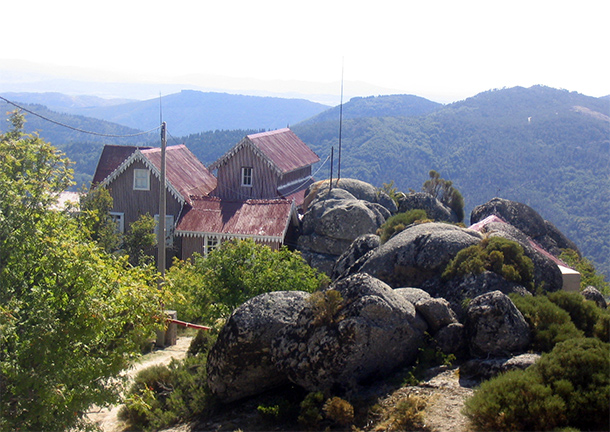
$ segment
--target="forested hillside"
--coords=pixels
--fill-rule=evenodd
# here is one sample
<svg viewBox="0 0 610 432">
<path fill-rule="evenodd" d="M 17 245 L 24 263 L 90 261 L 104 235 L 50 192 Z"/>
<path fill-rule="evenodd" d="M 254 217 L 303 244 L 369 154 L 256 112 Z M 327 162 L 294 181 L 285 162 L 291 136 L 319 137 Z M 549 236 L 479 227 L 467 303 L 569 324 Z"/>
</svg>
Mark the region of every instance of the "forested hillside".
<svg viewBox="0 0 610 432">
<path fill-rule="evenodd" d="M 393 179 L 400 190 L 420 189 L 430 169 L 438 170 L 444 178 L 451 179 L 465 197 L 467 216 L 473 207 L 497 196 L 525 203 L 533 207 L 577 243 L 587 257 L 592 258 L 606 275 L 610 274 L 610 180 L 608 176 L 610 153 L 610 107 L 607 99 L 598 99 L 571 92 L 537 86 L 528 89 L 518 88 L 489 91 L 460 102 L 453 103 L 423 117 L 391 117 L 345 120 L 342 129 L 342 176 L 358 178 L 378 186 Z M 338 125 L 336 121 L 297 125 L 292 129 L 324 159 L 333 145 L 337 151 Z M 327 169 L 321 177 L 329 174 Z"/>
</svg>

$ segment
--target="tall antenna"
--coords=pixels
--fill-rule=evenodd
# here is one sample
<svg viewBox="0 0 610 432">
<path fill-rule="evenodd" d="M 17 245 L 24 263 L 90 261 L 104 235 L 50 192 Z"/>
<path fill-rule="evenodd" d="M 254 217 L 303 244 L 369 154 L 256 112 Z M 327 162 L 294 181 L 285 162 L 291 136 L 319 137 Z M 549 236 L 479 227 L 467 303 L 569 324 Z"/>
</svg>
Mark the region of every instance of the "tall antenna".
<svg viewBox="0 0 610 432">
<path fill-rule="evenodd" d="M 342 65 L 341 88 L 340 111 L 339 137 L 338 156 L 337 184 L 341 177 L 341 154 L 342 132 L 342 121 L 343 95 L 344 73 L 344 58 L 342 58 Z M 331 181 L 332 183 L 332 178 Z"/>
<path fill-rule="evenodd" d="M 159 120 L 159 124 L 163 124 L 163 120 L 162 105 L 162 96 L 160 91 L 159 93 L 159 114 L 160 116 Z"/>
</svg>

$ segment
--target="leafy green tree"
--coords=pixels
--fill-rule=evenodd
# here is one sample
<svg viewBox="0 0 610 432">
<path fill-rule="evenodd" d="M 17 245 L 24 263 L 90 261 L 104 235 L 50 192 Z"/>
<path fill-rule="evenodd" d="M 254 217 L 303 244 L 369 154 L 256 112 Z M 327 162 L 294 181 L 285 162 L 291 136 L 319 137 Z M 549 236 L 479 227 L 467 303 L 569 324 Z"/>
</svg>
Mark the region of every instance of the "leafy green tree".
<svg viewBox="0 0 610 432">
<path fill-rule="evenodd" d="M 87 191 L 87 193 L 81 196 L 80 205 L 80 218 L 83 228 L 87 232 L 91 239 L 95 241 L 106 251 L 110 253 L 117 251 L 122 243 L 121 235 L 118 230 L 115 220 L 111 217 L 110 212 L 113 206 L 113 200 L 109 192 L 106 188 L 98 188 Z"/>
<path fill-rule="evenodd" d="M 37 136 L 22 133 L 24 118 L 16 112 L 11 119 L 14 129 L 0 137 L 0 287 L 0 393 L 3 399 L 0 414 L 0 430 L 65 430 L 83 426 L 86 410 L 93 404 L 100 406 L 115 402 L 119 399 L 118 374 L 140 350 L 142 339 L 154 331 L 159 316 L 163 293 L 155 287 L 153 270 L 129 266 L 125 258 L 112 257 L 87 238 L 77 220 L 67 214 L 51 209 L 59 193 L 70 185 L 69 160 Z"/>
<path fill-rule="evenodd" d="M 188 262 L 176 262 L 168 272 L 166 278 L 172 290 L 182 295 L 183 303 L 173 306 L 182 316 L 182 310 L 189 319 L 202 322 L 211 322 L 219 318 L 226 318 L 238 306 L 247 300 L 262 293 L 273 291 L 289 291 L 296 290 L 312 292 L 328 282 L 327 277 L 310 267 L 302 258 L 299 253 L 290 251 L 285 247 L 277 250 L 258 244 L 251 240 L 236 240 L 222 244 L 205 258 L 197 254 Z"/>
<path fill-rule="evenodd" d="M 426 180 L 423 185 L 422 190 L 428 193 L 450 208 L 454 212 L 458 219 L 458 222 L 463 222 L 464 218 L 464 199 L 460 192 L 454 187 L 452 181 L 441 178 L 439 173 L 433 170 L 430 170 L 429 175 L 430 179 Z"/>
<path fill-rule="evenodd" d="M 124 237 L 123 249 L 129 257 L 130 262 L 134 265 L 151 262 L 154 255 L 154 249 L 157 239 L 154 231 L 156 224 L 154 218 L 148 214 L 140 216 L 137 220 L 130 225 L 129 230 Z"/>
</svg>

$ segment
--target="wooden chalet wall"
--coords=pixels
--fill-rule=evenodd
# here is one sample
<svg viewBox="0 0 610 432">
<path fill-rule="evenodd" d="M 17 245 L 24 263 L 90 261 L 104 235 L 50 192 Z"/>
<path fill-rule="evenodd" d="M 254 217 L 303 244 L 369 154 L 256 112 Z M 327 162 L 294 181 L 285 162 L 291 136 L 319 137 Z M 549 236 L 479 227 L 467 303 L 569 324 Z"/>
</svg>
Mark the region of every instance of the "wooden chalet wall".
<svg viewBox="0 0 610 432">
<path fill-rule="evenodd" d="M 134 169 L 144 169 L 148 170 L 147 166 L 141 161 L 136 161 L 107 186 L 110 194 L 113 199 L 113 207 L 112 212 L 124 213 L 124 232 L 127 232 L 131 223 L 135 222 L 141 215 L 148 214 L 153 217 L 159 214 L 160 181 L 150 170 L 150 190 L 146 191 L 133 189 L 134 176 Z M 174 215 L 174 224 L 179 217 L 182 205 L 171 193 L 167 193 L 166 198 L 166 215 Z M 173 256 L 178 256 L 181 249 L 181 237 L 174 237 L 174 243 L 173 248 L 169 249 L 166 254 L 170 264 Z"/>
<path fill-rule="evenodd" d="M 248 146 L 244 146 L 238 151 L 221 166 L 217 170 L 217 188 L 215 195 L 223 199 L 234 200 L 263 199 L 276 198 L 279 178 L 277 172 L 272 169 L 267 162 L 255 154 Z M 242 167 L 252 167 L 252 186 L 241 186 L 242 176 L 241 171 Z"/>
</svg>

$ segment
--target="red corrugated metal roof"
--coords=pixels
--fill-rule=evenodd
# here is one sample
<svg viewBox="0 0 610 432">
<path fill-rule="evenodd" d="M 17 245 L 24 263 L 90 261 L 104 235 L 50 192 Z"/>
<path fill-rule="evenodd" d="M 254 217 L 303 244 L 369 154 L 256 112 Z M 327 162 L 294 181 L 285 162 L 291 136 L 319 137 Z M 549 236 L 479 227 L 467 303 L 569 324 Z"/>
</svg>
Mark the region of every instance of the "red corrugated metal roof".
<svg viewBox="0 0 610 432">
<path fill-rule="evenodd" d="M 310 165 L 319 161 L 319 157 L 300 139 L 288 128 L 278 130 L 248 135 L 247 139 L 260 150 L 278 167 L 281 172 L 286 173 Z"/>
<path fill-rule="evenodd" d="M 188 201 L 190 195 L 206 195 L 216 188 L 217 180 L 186 146 L 182 144 L 180 145 L 166 147 L 166 173 L 167 181 Z M 141 151 L 142 155 L 148 159 L 160 172 L 161 164 L 161 148 L 153 148 Z"/>
<path fill-rule="evenodd" d="M 291 201 L 283 200 L 262 200 L 228 201 L 213 197 L 193 197 L 191 201 L 192 206 L 181 218 L 176 227 L 176 233 L 182 235 L 204 233 L 238 235 L 239 236 L 270 237 L 282 239 L 291 217 L 294 206 Z"/>
<path fill-rule="evenodd" d="M 148 149 L 151 147 L 142 147 L 118 145 L 105 145 L 99 158 L 98 163 L 92 182 L 93 186 L 101 182 L 105 179 L 138 148 L 143 149 Z"/>
</svg>

